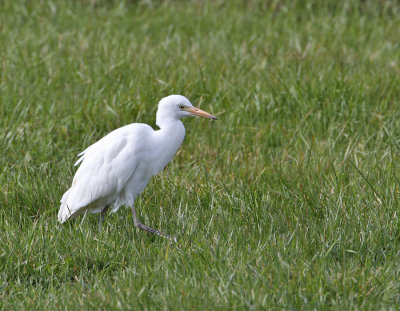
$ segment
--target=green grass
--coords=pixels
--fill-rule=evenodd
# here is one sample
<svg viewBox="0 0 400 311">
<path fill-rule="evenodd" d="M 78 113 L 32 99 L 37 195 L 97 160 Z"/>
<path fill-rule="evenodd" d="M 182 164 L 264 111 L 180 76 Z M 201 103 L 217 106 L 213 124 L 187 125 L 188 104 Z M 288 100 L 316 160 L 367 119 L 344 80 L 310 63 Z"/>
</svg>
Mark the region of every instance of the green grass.
<svg viewBox="0 0 400 311">
<path fill-rule="evenodd" d="M 0 310 L 38 309 L 57 310 L 203 309 L 378 310 L 400 309 L 400 4 L 396 1 L 280 1 L 138 1 L 20 1 L 4 0 L 0 5 Z M 132 122 L 142 122 L 154 125 L 158 99 L 173 93 L 185 95 L 196 105 L 218 116 L 220 120 L 212 123 L 198 119 L 184 120 L 187 131 L 185 142 L 166 170 L 152 180 L 137 202 L 138 212 L 143 223 L 179 236 L 178 244 L 135 230 L 129 208 L 108 216 L 101 236 L 97 232 L 97 217 L 88 215 L 62 225 L 57 223 L 59 200 L 72 181 L 76 154 L 113 129 Z"/>
</svg>

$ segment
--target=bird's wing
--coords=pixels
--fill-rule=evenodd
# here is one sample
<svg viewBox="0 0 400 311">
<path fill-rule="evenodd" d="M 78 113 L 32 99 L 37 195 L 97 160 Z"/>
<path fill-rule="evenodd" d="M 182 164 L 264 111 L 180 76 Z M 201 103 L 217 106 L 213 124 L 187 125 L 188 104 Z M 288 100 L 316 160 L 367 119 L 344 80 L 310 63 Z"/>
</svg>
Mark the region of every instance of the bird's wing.
<svg viewBox="0 0 400 311">
<path fill-rule="evenodd" d="M 74 177 L 72 185 L 63 197 L 61 204 L 59 215 L 60 221 L 64 221 L 72 215 L 96 200 L 111 197 L 119 193 L 125 185 L 134 172 L 137 165 L 141 158 L 145 157 L 148 152 L 151 141 L 153 130 L 150 126 L 143 124 L 132 124 L 116 130 L 104 137 L 81 153 L 81 157 L 76 164 L 81 164 Z"/>
</svg>

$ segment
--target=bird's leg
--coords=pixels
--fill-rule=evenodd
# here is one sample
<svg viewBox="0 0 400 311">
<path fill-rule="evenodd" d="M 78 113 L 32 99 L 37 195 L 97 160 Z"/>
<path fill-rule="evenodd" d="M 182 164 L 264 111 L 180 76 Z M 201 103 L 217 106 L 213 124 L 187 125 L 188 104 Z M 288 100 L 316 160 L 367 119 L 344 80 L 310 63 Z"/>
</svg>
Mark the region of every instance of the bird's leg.
<svg viewBox="0 0 400 311">
<path fill-rule="evenodd" d="M 176 236 L 172 237 L 167 234 L 147 226 L 143 224 L 138 220 L 134 206 L 132 204 L 131 208 L 134 222 L 135 227 L 141 229 L 150 233 L 152 233 L 162 237 L 164 237 L 176 243 L 177 241 Z"/>
<path fill-rule="evenodd" d="M 102 224 L 103 224 L 105 219 L 105 215 L 107 211 L 109 208 L 109 206 L 106 206 L 101 212 L 100 214 L 98 226 L 99 234 L 101 234 Z"/>
</svg>

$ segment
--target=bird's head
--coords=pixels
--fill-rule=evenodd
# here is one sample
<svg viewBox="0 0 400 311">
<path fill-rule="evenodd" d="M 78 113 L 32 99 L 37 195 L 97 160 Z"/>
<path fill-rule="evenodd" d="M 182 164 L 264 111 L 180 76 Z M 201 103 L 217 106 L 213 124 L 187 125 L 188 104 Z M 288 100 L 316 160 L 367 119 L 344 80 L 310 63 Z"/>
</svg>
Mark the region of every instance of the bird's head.
<svg viewBox="0 0 400 311">
<path fill-rule="evenodd" d="M 173 118 L 180 119 L 184 117 L 191 116 L 197 116 L 204 117 L 215 120 L 218 118 L 200 109 L 193 106 L 187 98 L 181 95 L 171 95 L 160 100 L 157 113 L 157 118 Z"/>
</svg>

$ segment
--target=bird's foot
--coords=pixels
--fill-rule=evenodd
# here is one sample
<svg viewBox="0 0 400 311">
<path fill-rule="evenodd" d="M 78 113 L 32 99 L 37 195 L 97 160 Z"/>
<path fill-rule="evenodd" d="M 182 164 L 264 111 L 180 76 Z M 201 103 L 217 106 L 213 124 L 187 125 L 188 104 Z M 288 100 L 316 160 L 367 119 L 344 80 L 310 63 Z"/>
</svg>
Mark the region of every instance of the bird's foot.
<svg viewBox="0 0 400 311">
<path fill-rule="evenodd" d="M 177 243 L 177 239 L 176 236 L 171 237 L 171 236 L 165 233 L 152 228 L 145 225 L 139 222 L 138 223 L 134 225 L 138 228 L 153 234 L 155 234 L 162 237 L 166 238 L 173 242 Z"/>
</svg>

